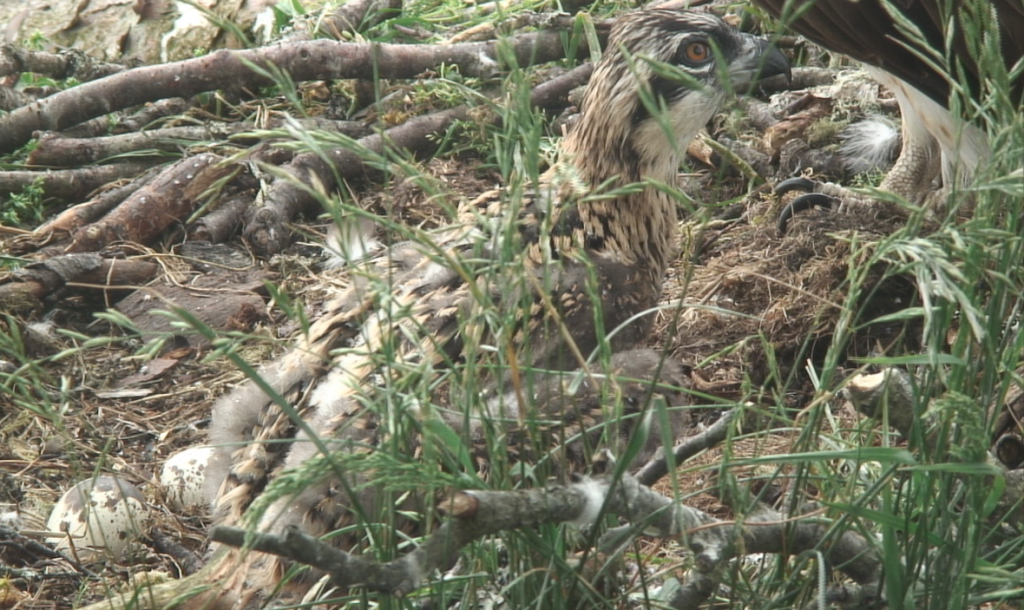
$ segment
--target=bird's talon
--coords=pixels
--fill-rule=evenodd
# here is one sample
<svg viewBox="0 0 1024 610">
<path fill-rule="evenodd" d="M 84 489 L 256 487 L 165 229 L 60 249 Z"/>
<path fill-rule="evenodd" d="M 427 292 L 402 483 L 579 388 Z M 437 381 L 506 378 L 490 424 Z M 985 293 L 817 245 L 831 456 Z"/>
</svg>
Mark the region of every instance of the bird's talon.
<svg viewBox="0 0 1024 610">
<path fill-rule="evenodd" d="M 819 187 L 819 183 L 804 177 L 797 177 L 788 179 L 778 183 L 774 188 L 774 194 L 780 197 L 789 192 L 796 191 L 801 191 L 807 193 L 815 193 Z"/>
<path fill-rule="evenodd" d="M 832 210 L 836 199 L 827 195 L 812 192 L 798 197 L 794 199 L 783 208 L 778 221 L 778 230 L 781 236 L 785 234 L 790 220 L 796 213 L 802 212 L 816 207 L 820 207 Z M 802 179 L 792 179 L 795 180 L 804 180 Z"/>
</svg>

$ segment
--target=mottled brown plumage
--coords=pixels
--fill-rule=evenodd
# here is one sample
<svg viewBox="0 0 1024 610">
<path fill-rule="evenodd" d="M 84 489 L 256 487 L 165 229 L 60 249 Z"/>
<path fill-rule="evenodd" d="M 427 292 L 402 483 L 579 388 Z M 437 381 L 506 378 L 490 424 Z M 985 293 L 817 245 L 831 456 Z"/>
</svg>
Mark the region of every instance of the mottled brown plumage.
<svg viewBox="0 0 1024 610">
<path fill-rule="evenodd" d="M 636 349 L 616 353 L 610 357 L 606 374 L 587 375 L 581 371 L 544 373 L 535 375 L 526 401 L 536 406 L 531 423 L 521 424 L 516 420 L 522 415 L 517 407 L 520 400 L 514 389 L 502 395 L 487 397 L 489 416 L 503 426 L 506 453 L 511 460 L 532 463 L 548 459 L 552 464 L 552 471 L 564 476 L 575 472 L 600 448 L 611 449 L 614 455 L 621 456 L 643 416 L 649 413 L 652 402 L 663 401 L 670 421 L 669 429 L 663 429 L 654 421 L 644 444 L 632 462 L 636 464 L 646 463 L 661 448 L 672 445 L 682 426 L 690 420 L 688 412 L 679 408 L 688 404 L 689 378 L 679 363 L 649 349 Z M 483 469 L 489 462 L 484 421 L 469 427 L 469 440 Z M 461 413 L 449 412 L 443 415 L 451 427 L 458 429 L 462 423 Z M 616 413 L 613 404 L 621 407 Z"/>
<path fill-rule="evenodd" d="M 623 392 L 622 410 L 637 415 L 646 407 L 648 394 L 662 395 L 669 404 L 680 404 L 678 392 L 649 384 L 661 372 L 660 359 L 645 351 L 611 358 L 610 371 L 649 381 L 597 388 L 591 376 L 577 394 L 567 391 L 565 379 L 530 375 L 531 370 L 571 371 L 603 345 L 613 352 L 634 349 L 647 332 L 673 250 L 677 203 L 656 184 L 674 182 L 682 150 L 716 111 L 728 88 L 718 79 L 729 74 L 737 87 L 750 81 L 762 64 L 766 75 L 789 71 L 784 58 L 763 41 L 736 31 L 715 16 L 670 10 L 647 10 L 626 15 L 617 23 L 583 101 L 580 121 L 561 144 L 559 161 L 527 194 L 489 193 L 460 207 L 458 222 L 431 236 L 433 244 L 402 243 L 355 271 L 352 287 L 331 304 L 293 351 L 260 371 L 269 386 L 293 403 L 307 426 L 337 451 L 368 452 L 382 440 L 387 423 L 376 410 L 363 408 L 383 381 L 407 375 L 431 376 L 454 363 L 471 361 L 483 372 L 489 364 L 513 363 L 508 372 L 491 376 L 474 391 L 488 395 L 483 412 L 455 416 L 449 422 L 474 442 L 487 419 L 564 421 L 560 431 L 545 423 L 552 439 L 576 438 L 581 446 L 598 439 L 583 429 L 605 418 L 615 392 Z M 247 383 L 215 405 L 210 441 L 219 447 L 207 487 L 221 521 L 234 524 L 279 468 L 303 464 L 318 452 L 296 425 L 256 384 Z M 311 482 L 299 495 L 277 502 L 262 516 L 261 527 L 272 530 L 294 523 L 317 535 L 351 522 L 351 500 L 337 479 Z M 651 59 L 675 65 L 703 86 L 697 91 L 652 70 Z M 665 378 L 676 384 L 682 376 L 675 364 L 664 364 Z M 578 460 L 584 452 L 572 448 L 566 460 Z M 641 90 L 656 104 L 651 109 L 642 99 Z M 372 490 L 359 499 L 372 505 Z M 606 372 L 598 365 L 590 364 L 590 373 Z M 514 320 L 510 328 L 494 320 Z"/>
</svg>

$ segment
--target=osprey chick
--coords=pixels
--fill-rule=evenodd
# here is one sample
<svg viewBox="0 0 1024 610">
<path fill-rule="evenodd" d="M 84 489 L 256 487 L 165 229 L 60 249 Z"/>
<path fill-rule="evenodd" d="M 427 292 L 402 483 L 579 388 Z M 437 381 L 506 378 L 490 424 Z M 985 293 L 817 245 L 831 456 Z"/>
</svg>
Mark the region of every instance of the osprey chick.
<svg viewBox="0 0 1024 610">
<path fill-rule="evenodd" d="M 490 192 L 461 207 L 458 223 L 438 234 L 435 244 L 398 244 L 371 262 L 366 275 L 332 303 L 289 355 L 260 369 L 261 377 L 278 395 L 292 399 L 306 426 L 333 451 L 369 452 L 386 436 L 387 418 L 369 406 L 379 385 L 411 372 L 427 377 L 455 363 L 470 362 L 512 363 L 511 370 L 572 371 L 606 340 L 614 352 L 633 349 L 645 335 L 671 258 L 676 230 L 676 201 L 656 185 L 674 182 L 683 150 L 719 107 L 728 90 L 745 88 L 757 77 L 789 72 L 785 58 L 763 40 L 740 33 L 715 16 L 662 9 L 628 13 L 616 23 L 581 105 L 582 117 L 560 145 L 558 162 L 526 193 Z M 218 448 L 208 472 L 207 492 L 222 522 L 234 525 L 279 469 L 300 465 L 318 454 L 318 448 L 257 384 L 248 382 L 215 404 L 209 442 Z M 276 530 L 293 524 L 316 536 L 353 522 L 353 500 L 345 490 L 351 482 L 312 481 L 300 494 L 277 502 L 261 517 L 260 528 Z M 492 416 L 531 419 L 534 397 L 542 397 L 545 420 L 558 413 L 551 382 L 537 381 L 535 393 L 513 372 L 483 384 L 488 412 L 454 416 L 455 428 Z M 499 397 L 511 387 L 526 389 L 513 393 L 516 413 Z M 641 352 L 637 362 L 654 361 L 646 376 L 655 376 L 658 361 Z M 620 358 L 611 365 L 633 375 L 628 359 Z M 373 493 L 357 498 L 372 516 Z M 581 400 L 578 408 L 601 408 L 592 400 Z M 557 420 L 589 422 L 592 414 Z M 238 567 L 224 569 L 225 578 L 237 578 Z M 511 329 L 499 320 L 515 320 Z"/>
</svg>

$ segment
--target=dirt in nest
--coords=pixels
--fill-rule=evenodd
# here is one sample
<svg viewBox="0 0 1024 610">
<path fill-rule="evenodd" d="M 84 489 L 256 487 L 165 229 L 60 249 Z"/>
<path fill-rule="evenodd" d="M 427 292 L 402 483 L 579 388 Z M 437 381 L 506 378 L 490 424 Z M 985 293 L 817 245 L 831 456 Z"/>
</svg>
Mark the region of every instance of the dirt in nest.
<svg viewBox="0 0 1024 610">
<path fill-rule="evenodd" d="M 97 472 L 117 473 L 143 490 L 154 510 L 154 532 L 126 558 L 88 567 L 47 555 L 35 539 L 0 528 L 0 558 L 21 597 L 1 606 L 65 608 L 96 600 L 140 578 L 176 578 L 190 569 L 204 555 L 208 524 L 202 510 L 170 511 L 157 479 L 164 460 L 176 451 L 204 443 L 212 401 L 244 378 L 225 358 L 208 358 L 227 344 L 177 333 L 173 324 L 148 328 L 166 335 L 157 361 L 142 357 L 137 336 L 93 314 L 125 295 L 68 287 L 51 300 L 50 307 L 22 320 L 0 320 L 6 334 L 18 330 L 32 358 L 50 358 L 40 366 L 0 362 L 19 378 L 18 392 L 0 395 L 0 511 L 23 531 L 44 530 L 48 510 L 65 489 Z M 873 244 L 902 225 L 900 216 L 875 209 L 852 215 L 813 210 L 799 214 L 783 236 L 774 225 L 783 204 L 760 189 L 709 220 L 697 214 L 681 222 L 680 254 L 664 287 L 664 302 L 651 343 L 687 365 L 696 391 L 728 400 L 762 400 L 769 393 L 785 397 L 787 408 L 800 409 L 813 392 L 804 369 L 808 361 L 820 367 L 838 321 L 864 322 L 907 307 L 915 298 L 914 286 L 879 263 L 867 269 L 850 268 L 868 259 Z M 205 262 L 207 254 L 162 253 L 163 277 L 134 298 L 159 304 L 175 288 L 198 292 L 196 310 L 211 300 L 227 300 L 226 290 L 242 298 L 238 311 L 224 321 L 224 328 L 257 335 L 261 340 L 230 345 L 251 364 L 279 356 L 300 326 L 281 313 L 301 300 L 306 316 L 314 319 L 326 299 L 344 284 L 344 273 L 324 271 L 321 247 L 305 243 L 270 261 L 262 261 L 204 287 L 201 280 L 223 265 Z M 400 179 L 384 191 L 373 185 L 352 194 L 359 206 L 399 222 L 427 229 L 439 226 L 460 195 L 481 193 L 498 185 L 495 173 L 463 159 L 439 159 L 423 164 L 431 185 Z M 693 161 L 697 172 L 686 183 L 698 204 L 713 191 L 718 202 L 744 194 L 748 181 L 719 158 L 714 169 Z M 849 336 L 841 365 L 916 335 L 901 322 L 861 326 Z M 852 303 L 847 300 L 848 279 L 854 271 L 866 277 L 861 297 Z M 312 240 L 327 233 L 325 223 L 301 227 Z M 111 338 L 65 357 L 55 357 L 98 337 Z M 227 255 L 251 256 L 242 242 L 233 242 Z M 263 281 L 276 283 L 281 296 L 269 294 Z M 121 306 L 136 324 L 142 318 Z"/>
<path fill-rule="evenodd" d="M 694 374 L 706 383 L 727 387 L 760 386 L 769 378 L 788 379 L 808 360 L 819 363 L 831 344 L 833 330 L 841 317 L 850 317 L 850 307 L 855 309 L 849 322 L 864 322 L 907 308 L 913 301 L 917 290 L 906 278 L 892 274 L 888 265 L 881 263 L 856 271 L 865 278 L 860 285 L 863 298 L 851 304 L 846 297 L 853 265 L 870 258 L 873 245 L 901 226 L 899 215 L 877 215 L 877 210 L 844 214 L 813 210 L 798 216 L 784 235 L 780 235 L 773 221 L 784 202 L 755 194 L 740 217 L 703 226 L 695 222 L 683 222 L 683 235 L 692 237 L 666 289 L 666 298 L 679 304 L 680 311 L 665 310 L 661 318 L 663 326 L 654 336 L 669 336 L 673 340 L 667 346 L 675 357 L 694 367 Z M 903 321 L 870 325 L 851 335 L 844 360 L 851 361 L 889 347 L 908 333 Z M 725 354 L 734 346 L 743 347 Z"/>
</svg>

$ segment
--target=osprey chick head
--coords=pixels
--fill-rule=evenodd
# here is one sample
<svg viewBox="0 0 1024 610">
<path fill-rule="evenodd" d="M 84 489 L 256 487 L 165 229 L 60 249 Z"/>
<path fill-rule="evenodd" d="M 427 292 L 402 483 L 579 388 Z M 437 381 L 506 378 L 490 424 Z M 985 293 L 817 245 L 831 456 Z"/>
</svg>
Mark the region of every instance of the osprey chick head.
<svg viewBox="0 0 1024 610">
<path fill-rule="evenodd" d="M 745 90 L 753 81 L 778 74 L 790 74 L 787 59 L 763 39 L 739 32 L 717 16 L 666 9 L 649 9 L 622 16 L 613 27 L 604 55 L 596 67 L 582 104 L 583 118 L 565 147 L 578 155 L 584 150 L 615 150 L 619 167 L 633 169 L 624 178 L 634 180 L 645 178 L 666 179 L 675 174 L 678 154 L 666 155 L 666 148 L 678 150 L 678 143 L 686 145 L 711 118 L 728 92 Z"/>
</svg>

